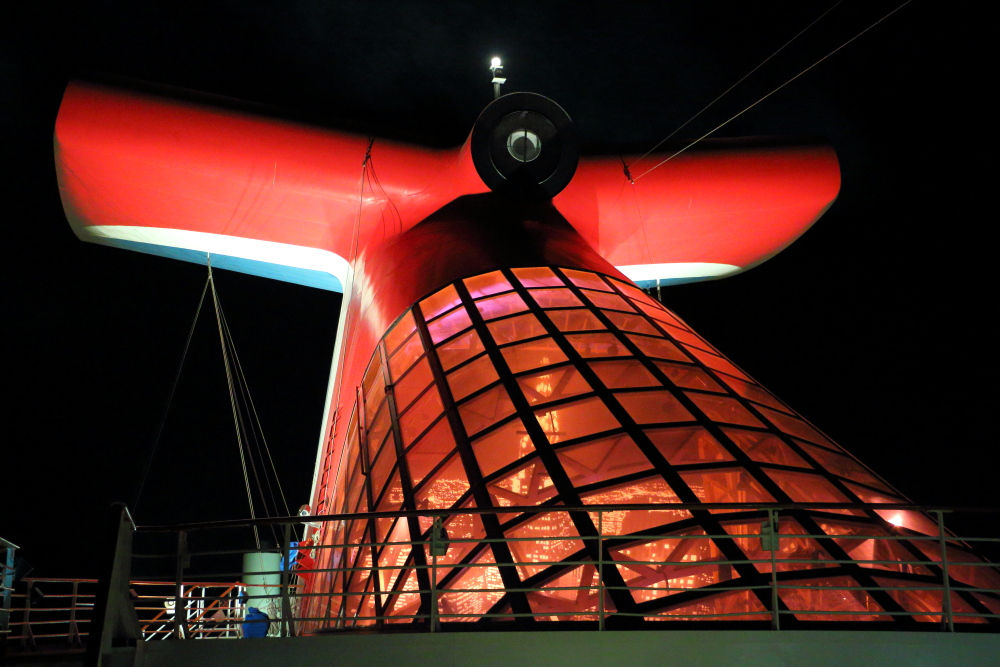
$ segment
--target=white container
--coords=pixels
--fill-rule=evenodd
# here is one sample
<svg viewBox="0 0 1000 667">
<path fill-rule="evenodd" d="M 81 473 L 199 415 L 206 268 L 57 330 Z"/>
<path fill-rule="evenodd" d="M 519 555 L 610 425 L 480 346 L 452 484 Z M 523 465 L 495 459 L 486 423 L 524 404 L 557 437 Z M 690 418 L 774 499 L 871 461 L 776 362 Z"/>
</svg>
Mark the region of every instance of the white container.
<svg viewBox="0 0 1000 667">
<path fill-rule="evenodd" d="M 280 572 L 281 558 L 281 553 L 260 552 L 244 553 L 243 560 L 243 582 L 246 586 L 246 608 L 255 607 L 266 614 L 273 620 L 280 618 L 281 603 L 280 592 L 281 576 Z M 276 623 L 271 627 L 277 627 Z"/>
</svg>

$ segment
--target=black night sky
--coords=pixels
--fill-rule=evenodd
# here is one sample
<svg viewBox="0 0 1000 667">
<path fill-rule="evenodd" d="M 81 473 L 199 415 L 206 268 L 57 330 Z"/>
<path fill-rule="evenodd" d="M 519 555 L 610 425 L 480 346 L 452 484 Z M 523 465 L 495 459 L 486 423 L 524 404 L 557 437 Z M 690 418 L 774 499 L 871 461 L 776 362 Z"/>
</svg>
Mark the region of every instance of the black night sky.
<svg viewBox="0 0 1000 667">
<path fill-rule="evenodd" d="M 69 79 L 90 74 L 166 84 L 261 103 L 328 124 L 445 147 L 462 142 L 492 94 L 487 66 L 492 55 L 504 58 L 508 92 L 525 89 L 552 97 L 574 117 L 586 152 L 646 151 L 834 4 L 793 2 L 282 2 L 102 2 L 36 2 L 7 7 L 0 23 L 0 135 L 3 247 L 3 376 L 0 535 L 20 545 L 38 576 L 94 576 L 97 527 L 110 502 L 134 500 L 205 277 L 204 267 L 82 243 L 73 236 L 62 212 L 52 161 L 52 132 L 61 94 Z M 817 225 L 781 255 L 736 278 L 663 290 L 663 301 L 728 356 L 918 503 L 963 506 L 996 506 L 994 398 L 987 390 L 996 331 L 990 321 L 989 187 L 977 140 L 961 137 L 982 123 L 986 110 L 967 82 L 988 80 L 976 44 L 929 3 L 912 3 L 721 131 L 718 136 L 803 135 L 823 137 L 838 150 L 844 177 L 839 199 Z M 340 298 L 332 293 L 219 271 L 217 286 L 292 509 L 307 502 Z M 247 512 L 217 333 L 207 311 L 201 320 L 135 517 L 142 525 L 245 517 Z M 693 139 L 732 116 L 897 7 L 899 2 L 844 3 L 678 135 Z M 955 526 L 996 530 L 984 520 Z"/>
</svg>

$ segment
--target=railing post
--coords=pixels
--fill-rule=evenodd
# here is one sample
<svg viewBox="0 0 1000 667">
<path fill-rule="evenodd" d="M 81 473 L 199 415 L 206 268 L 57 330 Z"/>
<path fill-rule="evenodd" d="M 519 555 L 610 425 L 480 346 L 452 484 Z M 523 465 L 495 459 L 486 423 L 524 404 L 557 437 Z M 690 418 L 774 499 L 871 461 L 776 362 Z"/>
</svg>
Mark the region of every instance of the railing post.
<svg viewBox="0 0 1000 667">
<path fill-rule="evenodd" d="M 603 575 L 603 510 L 598 510 L 598 564 L 597 571 L 598 589 L 599 631 L 605 630 L 605 609 Z"/>
<path fill-rule="evenodd" d="M 188 555 L 187 540 L 187 531 L 178 531 L 175 576 L 174 615 L 174 640 L 187 639 L 188 634 L 187 617 L 187 611 L 184 596 L 183 584 L 184 580 L 184 571 L 187 564 Z"/>
<path fill-rule="evenodd" d="M 441 524 L 441 517 L 433 517 L 431 532 L 431 542 L 430 549 L 432 562 L 430 573 L 430 631 L 435 633 L 438 629 L 438 606 L 436 584 L 436 578 L 437 556 L 439 548 L 438 544 L 438 540 Z"/>
<path fill-rule="evenodd" d="M 777 577 L 777 562 L 776 554 L 780 549 L 780 533 L 778 529 L 774 509 L 768 507 L 767 514 L 768 518 L 767 523 L 770 535 L 767 546 L 769 547 L 771 558 L 771 595 L 772 617 L 772 630 L 780 630 L 780 616 L 779 599 Z M 761 539 L 762 546 L 765 541 Z"/>
<path fill-rule="evenodd" d="M 949 632 L 954 632 L 954 622 L 951 595 L 949 570 L 948 565 L 948 559 L 942 510 L 933 510 L 937 517 L 938 528 L 939 532 L 939 544 L 941 552 L 941 565 L 943 581 L 942 596 L 942 612 L 944 619 L 944 625 Z"/>
<path fill-rule="evenodd" d="M 288 592 L 291 578 L 290 573 L 292 565 L 289 561 L 291 536 L 291 523 L 286 523 L 283 529 L 282 554 L 282 562 L 284 566 L 281 573 L 282 617 L 280 627 L 280 632 L 281 636 L 293 636 L 295 633 L 295 626 L 292 617 L 292 613 L 290 600 Z"/>
<path fill-rule="evenodd" d="M 70 604 L 70 611 L 68 641 L 72 645 L 81 645 L 82 643 L 79 631 L 76 614 L 77 610 L 79 590 L 79 581 L 72 581 L 72 590 Z"/>
<path fill-rule="evenodd" d="M 85 665 L 89 667 L 102 667 L 112 662 L 112 648 L 124 646 L 136 646 L 141 640 L 137 614 L 129 593 L 131 573 L 132 545 L 135 526 L 126 506 L 121 503 L 115 503 L 110 521 L 108 536 L 113 538 L 106 541 L 103 562 L 105 568 L 98 582 L 98 587 L 90 629 Z"/>
<path fill-rule="evenodd" d="M 26 585 L 24 603 L 24 611 L 21 629 L 21 644 L 22 648 L 27 648 L 30 646 L 34 650 L 35 644 L 30 621 L 31 603 L 32 597 L 33 581 L 29 579 Z"/>
<path fill-rule="evenodd" d="M 0 548 L 3 552 L 3 558 L 0 562 L 0 587 L 2 587 L 2 594 L 0 594 L 0 660 L 2 660 L 5 653 L 9 634 L 10 612 L 14 581 L 15 552 L 18 546 L 0 537 Z"/>
</svg>

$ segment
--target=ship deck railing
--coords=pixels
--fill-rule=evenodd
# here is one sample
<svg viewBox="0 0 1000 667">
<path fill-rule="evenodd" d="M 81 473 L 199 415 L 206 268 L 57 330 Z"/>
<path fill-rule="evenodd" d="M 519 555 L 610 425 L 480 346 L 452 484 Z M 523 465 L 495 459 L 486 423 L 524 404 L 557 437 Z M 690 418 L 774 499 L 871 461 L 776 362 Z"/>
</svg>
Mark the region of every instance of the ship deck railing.
<svg viewBox="0 0 1000 667">
<path fill-rule="evenodd" d="M 996 552 L 1000 537 L 949 531 L 944 518 L 979 516 L 979 524 L 996 526 L 1000 510 L 891 504 L 872 505 L 813 503 L 779 504 L 678 504 L 558 505 L 477 509 L 382 512 L 213 522 L 172 526 L 135 526 L 123 505 L 113 557 L 104 586 L 96 579 L 24 579 L 15 585 L 7 633 L 8 650 L 30 651 L 55 644 L 78 650 L 93 633 L 110 633 L 116 613 L 134 623 L 131 641 L 236 639 L 250 623 L 268 623 L 268 635 L 287 636 L 335 632 L 431 632 L 478 629 L 543 629 L 553 628 L 607 630 L 635 628 L 637 622 L 663 629 L 698 626 L 764 628 L 775 630 L 876 628 L 960 632 L 1000 632 L 1000 590 L 996 565 L 973 552 Z M 496 562 L 443 562 L 438 556 L 462 545 L 529 542 L 596 542 L 596 556 L 529 562 L 531 568 L 553 567 L 564 573 L 582 565 L 596 568 L 662 566 L 664 561 L 604 557 L 609 543 L 620 549 L 631 539 L 640 544 L 658 540 L 756 540 L 763 558 L 669 562 L 675 567 L 688 568 L 753 565 L 761 575 L 752 583 L 721 580 L 708 585 L 610 586 L 598 575 L 577 586 L 547 586 L 558 574 L 536 585 L 501 587 L 438 585 L 439 571 L 496 567 Z M 254 573 L 259 578 L 247 583 L 242 568 L 243 554 L 276 551 L 288 563 L 292 543 L 300 540 L 303 527 L 357 520 L 419 518 L 427 525 L 460 514 L 589 513 L 599 528 L 596 535 L 459 538 L 431 529 L 427 539 L 368 541 L 312 545 L 315 562 L 325 550 L 401 548 L 426 554 L 426 558 L 379 565 L 377 560 L 329 567 L 293 567 Z M 606 532 L 606 514 L 635 510 L 711 512 L 716 520 L 778 526 L 781 519 L 804 511 L 827 514 L 831 520 L 850 519 L 837 510 L 861 510 L 881 517 L 908 512 L 927 518 L 922 532 L 884 522 L 884 534 L 722 533 L 645 530 L 630 536 Z M 806 579 L 789 579 L 788 571 L 835 569 L 839 566 L 869 568 L 876 575 L 909 570 L 908 576 L 894 579 L 892 586 L 822 585 L 824 591 L 932 592 L 939 606 L 914 610 L 816 608 L 792 610 L 778 603 L 782 592 L 817 589 Z M 605 604 L 618 591 L 653 591 L 658 597 L 675 593 L 748 591 L 773 603 L 763 611 L 664 613 L 619 611 Z M 783 558 L 780 544 L 794 539 L 904 541 L 929 545 L 922 558 L 884 559 Z M 441 608 L 442 596 L 491 595 L 555 593 L 594 600 L 587 609 L 516 611 L 510 608 L 462 613 Z M 366 572 L 376 582 L 381 572 L 427 571 L 426 585 L 398 591 L 318 590 L 308 581 Z M 363 604 L 337 605 L 329 602 L 401 594 L 428 601 L 410 613 L 381 613 L 381 603 L 366 612 Z M 251 605 L 267 608 L 269 619 L 256 621 L 245 618 Z M 979 608 L 955 608 L 956 595 L 977 597 Z M 973 567 L 993 573 L 976 579 L 985 585 L 968 584 Z M 904 628 L 898 625 L 900 617 L 915 621 Z M 258 542 L 271 536 L 270 546 Z"/>
</svg>

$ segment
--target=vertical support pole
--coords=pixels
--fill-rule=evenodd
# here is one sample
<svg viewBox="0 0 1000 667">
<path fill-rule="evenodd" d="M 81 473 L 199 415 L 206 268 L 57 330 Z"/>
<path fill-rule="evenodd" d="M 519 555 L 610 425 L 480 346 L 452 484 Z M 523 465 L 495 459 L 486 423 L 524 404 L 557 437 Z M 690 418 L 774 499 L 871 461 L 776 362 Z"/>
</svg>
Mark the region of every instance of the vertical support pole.
<svg viewBox="0 0 1000 667">
<path fill-rule="evenodd" d="M 603 510 L 598 510 L 598 564 L 597 568 L 599 616 L 599 631 L 605 630 L 605 594 L 603 580 Z"/>
<path fill-rule="evenodd" d="M 0 586 L 2 586 L 2 600 L 0 600 L 0 661 L 5 653 L 9 631 L 10 611 L 14 580 L 13 579 L 14 574 L 15 552 L 18 547 L 12 543 L 0 538 L 0 549 L 3 549 L 4 555 L 3 562 L 0 562 L 0 571 L 2 575 L 0 579 Z"/>
<path fill-rule="evenodd" d="M 76 612 L 77 612 L 79 591 L 79 581 L 73 581 L 70 602 L 70 611 L 68 641 L 73 646 L 78 646 L 82 644 L 81 638 L 80 638 Z"/>
<path fill-rule="evenodd" d="M 179 640 L 188 638 L 187 613 L 184 595 L 184 571 L 187 564 L 188 552 L 186 531 L 179 531 L 177 538 L 177 552 L 175 574 L 174 609 L 174 639 Z"/>
<path fill-rule="evenodd" d="M 282 560 L 283 566 L 281 574 L 282 617 L 280 625 L 280 635 L 284 637 L 295 635 L 295 628 L 289 594 L 290 579 L 291 579 L 290 573 L 292 565 L 289 561 L 291 537 L 291 523 L 286 523 L 283 528 L 282 555 Z"/>
<path fill-rule="evenodd" d="M 135 526 L 126 506 L 117 502 L 112 508 L 105 545 L 102 555 L 104 568 L 99 578 L 85 661 L 86 667 L 103 667 L 112 663 L 112 647 L 135 646 L 142 640 L 135 607 L 129 596 L 133 537 Z"/>
<path fill-rule="evenodd" d="M 954 623 L 950 585 L 950 578 L 948 564 L 947 547 L 945 537 L 945 530 L 943 520 L 943 510 L 934 510 L 936 515 L 939 533 L 939 544 L 941 552 L 941 565 L 943 581 L 942 594 L 942 601 L 943 627 L 946 627 L 949 632 L 954 632 Z"/>
<path fill-rule="evenodd" d="M 431 532 L 431 546 L 430 550 L 432 559 L 430 577 L 430 632 L 437 632 L 438 628 L 438 606 L 436 584 L 436 575 L 438 547 L 437 542 L 439 534 L 439 525 L 440 517 L 433 517 Z"/>
<path fill-rule="evenodd" d="M 777 525 L 774 509 L 768 508 L 768 524 L 772 537 L 770 538 L 771 570 L 771 595 L 772 617 L 772 630 L 780 630 L 780 615 L 776 561 L 776 554 L 780 548 L 780 536 Z"/>
<path fill-rule="evenodd" d="M 22 620 L 21 635 L 21 645 L 22 649 L 28 648 L 35 649 L 35 644 L 30 620 L 31 604 L 33 589 L 33 581 L 29 579 L 26 586 L 24 602 L 24 612 Z"/>
</svg>

